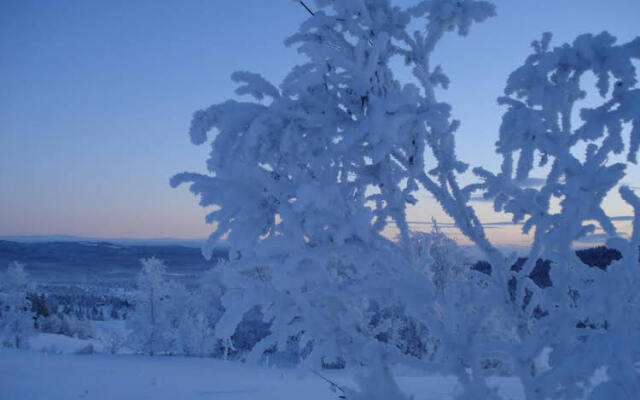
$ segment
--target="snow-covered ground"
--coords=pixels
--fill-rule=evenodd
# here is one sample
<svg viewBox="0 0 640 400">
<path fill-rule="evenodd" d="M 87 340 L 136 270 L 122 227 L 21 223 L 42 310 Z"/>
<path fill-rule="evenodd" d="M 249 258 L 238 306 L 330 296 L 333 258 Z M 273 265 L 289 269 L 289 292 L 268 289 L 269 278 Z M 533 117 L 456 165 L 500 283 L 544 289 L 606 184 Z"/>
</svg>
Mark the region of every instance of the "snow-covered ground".
<svg viewBox="0 0 640 400">
<path fill-rule="evenodd" d="M 219 360 L 175 357 L 150 357 L 127 355 L 88 355 L 48 354 L 30 351 L 18 351 L 3 348 L 0 352 L 0 399 L 48 400 L 69 399 L 199 399 L 259 399 L 270 400 L 296 398 L 303 393 L 308 400 L 336 398 L 325 383 L 318 378 L 302 375 L 296 371 L 283 372 L 278 370 L 251 368 L 241 364 Z"/>
<path fill-rule="evenodd" d="M 57 335 L 39 335 L 31 339 L 32 351 L 0 348 L 0 399 L 13 400 L 122 399 L 187 400 L 191 399 L 276 400 L 300 399 L 311 400 L 332 400 L 338 398 L 338 394 L 331 391 L 330 385 L 312 371 L 256 367 L 234 362 L 214 359 L 175 357 L 154 357 L 120 354 L 116 355 L 98 354 L 85 355 L 72 353 L 85 348 L 90 342 Z M 417 400 L 438 399 L 450 399 L 456 387 L 456 379 L 445 377 L 429 377 L 405 373 L 398 378 L 400 386 Z M 498 384 L 505 400 L 523 398 L 521 389 L 517 380 L 497 377 L 494 383 Z M 351 384 L 344 371 L 321 371 L 322 375 L 339 384 Z"/>
</svg>

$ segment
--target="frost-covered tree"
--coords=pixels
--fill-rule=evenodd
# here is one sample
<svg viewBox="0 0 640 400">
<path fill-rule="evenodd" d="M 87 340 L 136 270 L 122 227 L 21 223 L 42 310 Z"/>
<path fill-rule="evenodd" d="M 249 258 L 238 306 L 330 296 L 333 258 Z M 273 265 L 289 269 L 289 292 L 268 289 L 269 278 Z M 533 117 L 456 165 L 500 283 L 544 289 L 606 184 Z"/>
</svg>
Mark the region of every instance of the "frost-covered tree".
<svg viewBox="0 0 640 400">
<path fill-rule="evenodd" d="M 34 333 L 34 315 L 31 311 L 31 304 L 27 298 L 29 284 L 28 273 L 24 270 L 24 266 L 17 262 L 13 262 L 1 276 L 0 285 L 0 329 L 2 344 L 9 347 L 18 348 L 24 348 L 28 347 L 28 337 Z"/>
<path fill-rule="evenodd" d="M 128 339 L 132 348 L 145 354 L 152 355 L 176 352 L 176 344 L 179 333 L 179 321 L 183 318 L 184 304 L 186 297 L 186 291 L 179 283 L 166 281 L 166 268 L 163 262 L 156 257 L 141 260 L 142 268 L 137 281 L 137 290 L 133 300 L 135 308 L 127 320 L 127 324 L 131 331 Z"/>
<path fill-rule="evenodd" d="M 638 392 L 632 365 L 639 358 L 620 347 L 636 348 L 637 328 L 622 317 L 636 306 L 639 221 L 630 240 L 622 239 L 601 206 L 603 198 L 624 177 L 625 163 L 611 161 L 625 150 L 623 131 L 631 124 L 627 161 L 633 163 L 640 143 L 639 100 L 634 63 L 639 57 L 640 39 L 618 46 L 610 34 L 580 36 L 573 44 L 549 50 L 550 35 L 534 43 L 535 53 L 510 77 L 502 103 L 507 106 L 496 149 L 504 161 L 498 175 L 477 167 L 474 171 L 483 181 L 462 188 L 457 179 L 468 167 L 456 157 L 454 134 L 460 122 L 452 119 L 450 105 L 437 101 L 436 87 L 447 88 L 449 80 L 440 67 L 431 65 L 431 56 L 439 40 L 450 30 L 466 36 L 472 24 L 494 15 L 494 7 L 486 1 L 424 0 L 409 8 L 393 7 L 389 0 L 317 1 L 317 9 L 286 42 L 306 57 L 306 62 L 294 67 L 278 87 L 257 74 L 244 71 L 234 73 L 231 78 L 240 84 L 236 94 L 253 96 L 254 101 L 226 101 L 195 113 L 189 133 L 194 145 L 212 141 L 207 174 L 183 173 L 172 177 L 171 185 L 189 183 L 203 206 L 216 207 L 206 218 L 215 227 L 203 252 L 208 256 L 221 238 L 230 246 L 230 262 L 217 269 L 222 314 L 215 326 L 214 337 L 233 351 L 233 337 L 249 314 L 258 315 L 270 328 L 244 357 L 259 362 L 267 351 L 286 348 L 294 337 L 305 362 L 315 365 L 342 363 L 369 366 L 369 377 L 361 380 L 361 393 L 349 392 L 350 398 L 371 397 L 368 388 L 383 384 L 387 398 L 404 398 L 393 381 L 388 365 L 409 360 L 393 339 L 405 321 L 418 322 L 439 347 L 422 366 L 457 375 L 462 385 L 461 398 L 497 398 L 485 381 L 486 363 L 496 354 L 508 354 L 512 372 L 522 380 L 528 398 L 578 397 L 588 393 L 587 379 L 598 367 L 607 367 L 611 382 L 593 390 L 592 395 Z M 406 219 L 406 205 L 416 203 L 415 192 L 421 187 L 430 192 L 463 233 L 485 253 L 492 265 L 490 275 L 449 267 L 446 250 L 438 255 L 435 237 L 421 237 L 411 234 Z M 526 264 L 517 268 L 490 243 L 469 201 L 471 194 L 479 189 L 495 201 L 496 210 L 513 214 L 514 222 L 524 221 L 524 231 L 534 230 L 534 242 Z M 572 243 L 594 229 L 591 221 L 598 223 L 625 257 L 607 272 L 585 268 L 573 253 Z M 581 110 L 579 127 L 575 128 L 577 102 L 585 98 L 583 76 L 594 73 L 603 104 Z M 529 276 L 540 257 L 552 259 L 551 287 L 541 288 Z M 549 175 L 541 188 L 524 188 L 520 183 L 530 175 L 536 154 Z M 389 66 L 394 57 L 401 57 L 413 75 L 410 82 L 400 82 Z M 610 309 L 616 303 L 608 291 L 615 286 L 624 287 L 622 311 Z M 547 372 L 535 367 L 536 360 L 548 346 L 552 349 Z M 637 212 L 640 202 L 630 189 L 622 187 L 619 193 Z M 393 242 L 382 232 L 391 227 L 399 229 L 399 239 Z M 586 350 L 607 349 L 605 358 L 584 355 Z M 426 25 L 412 33 L 410 26 Z"/>
<path fill-rule="evenodd" d="M 311 348 L 306 361 L 319 362 L 343 358 L 352 364 L 390 362 L 391 354 L 384 347 L 371 351 L 376 342 L 359 333 L 363 298 L 386 303 L 389 292 L 406 304 L 407 312 L 422 314 L 426 293 L 415 270 L 411 266 L 411 245 L 404 207 L 417 201 L 413 195 L 422 183 L 453 213 L 471 217 L 463 229 L 482 235 L 477 220 L 463 203 L 469 193 L 462 193 L 454 175 L 467 167 L 456 159 L 452 136 L 459 123 L 450 119 L 450 106 L 435 100 L 435 88 L 449 83 L 441 68 L 430 65 L 430 56 L 441 37 L 450 30 L 466 36 L 471 25 L 494 14 L 493 6 L 483 1 L 426 0 L 410 8 L 393 7 L 388 0 L 363 0 L 359 1 L 316 1 L 319 8 L 287 42 L 308 58 L 306 63 L 294 67 L 278 88 L 256 73 L 236 72 L 231 78 L 241 84 L 236 93 L 255 97 L 256 101 L 228 101 L 195 113 L 189 133 L 194 144 L 206 143 L 208 131 L 214 130 L 211 155 L 207 164 L 210 175 L 183 173 L 172 178 L 172 185 L 191 182 L 191 190 L 201 197 L 200 205 L 217 207 L 206 219 L 216 225 L 204 252 L 208 255 L 218 239 L 224 238 L 231 247 L 232 262 L 225 266 L 223 305 L 226 311 L 216 327 L 216 335 L 223 340 L 230 339 L 245 312 L 259 305 L 272 333 L 255 346 L 249 358 L 259 359 L 266 349 L 281 346 L 292 336 L 301 336 L 300 346 Z M 417 83 L 398 81 L 388 64 L 393 57 L 401 57 L 413 73 Z M 400 230 L 400 242 L 389 241 L 381 232 L 392 223 Z M 433 153 L 434 167 L 426 174 L 425 151 Z M 410 23 L 426 24 L 426 29 L 410 32 Z"/>
<path fill-rule="evenodd" d="M 503 158 L 501 173 L 493 174 L 481 168 L 474 170 L 485 182 L 486 196 L 494 199 L 495 210 L 512 214 L 514 222 L 524 222 L 523 232 L 534 231 L 534 239 L 528 259 L 523 268 L 511 272 L 513 315 L 517 320 L 518 342 L 510 349 L 528 398 L 578 398 L 589 392 L 588 378 L 599 368 L 606 368 L 610 381 L 593 391 L 595 398 L 632 398 L 640 389 L 640 379 L 633 364 L 640 359 L 637 287 L 640 282 L 640 268 L 638 264 L 638 198 L 631 189 L 621 185 L 619 191 L 623 199 L 631 205 L 636 217 L 633 234 L 628 241 L 623 239 L 602 207 L 603 198 L 622 181 L 629 163 L 635 164 L 640 138 L 640 90 L 634 65 L 640 57 L 640 38 L 618 45 L 614 37 L 605 32 L 598 35 L 581 35 L 571 44 L 550 48 L 550 33 L 533 43 L 534 53 L 509 78 L 504 96 L 498 100 L 508 107 L 501 125 L 497 151 Z M 596 230 L 596 224 L 610 236 L 609 245 L 621 250 L 624 259 L 611 265 L 606 272 L 585 267 L 572 250 L 573 242 Z M 543 288 L 528 278 L 540 257 L 554 261 L 551 270 L 552 287 Z M 584 86 L 589 73 L 595 76 L 597 92 L 603 100 L 599 105 L 581 107 L 578 118 L 576 111 L 589 92 Z M 547 177 L 540 188 L 523 188 L 519 183 L 529 177 L 537 156 L 539 168 L 546 167 Z M 534 358 L 546 348 L 551 350 L 548 369 L 543 372 L 534 367 Z M 630 132 L 626 147 L 623 133 Z M 624 151 L 627 163 L 619 159 Z"/>
</svg>

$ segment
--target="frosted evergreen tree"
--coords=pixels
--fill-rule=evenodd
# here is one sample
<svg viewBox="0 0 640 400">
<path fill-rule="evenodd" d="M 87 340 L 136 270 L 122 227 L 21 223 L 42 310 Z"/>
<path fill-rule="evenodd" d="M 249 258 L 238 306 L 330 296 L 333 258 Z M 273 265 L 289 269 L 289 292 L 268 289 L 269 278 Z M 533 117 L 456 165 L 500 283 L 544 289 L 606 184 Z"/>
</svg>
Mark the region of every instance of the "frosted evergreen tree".
<svg viewBox="0 0 640 400">
<path fill-rule="evenodd" d="M 6 346 L 20 349 L 28 347 L 28 339 L 34 332 L 34 316 L 31 310 L 31 304 L 27 299 L 27 294 L 29 286 L 28 273 L 24 270 L 24 266 L 18 262 L 14 262 L 7 269 L 2 276 L 0 282 L 0 329 L 2 344 Z"/>
</svg>

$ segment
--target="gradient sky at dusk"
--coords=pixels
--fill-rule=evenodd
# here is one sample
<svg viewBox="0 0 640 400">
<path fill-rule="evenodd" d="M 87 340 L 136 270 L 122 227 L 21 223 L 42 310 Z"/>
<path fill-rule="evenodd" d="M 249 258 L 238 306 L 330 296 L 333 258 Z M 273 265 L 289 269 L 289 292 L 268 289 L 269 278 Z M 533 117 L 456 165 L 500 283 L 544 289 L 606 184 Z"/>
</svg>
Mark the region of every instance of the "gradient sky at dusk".
<svg viewBox="0 0 640 400">
<path fill-rule="evenodd" d="M 229 74 L 238 69 L 257 71 L 272 81 L 280 82 L 292 65 L 301 61 L 295 50 L 283 46 L 282 42 L 307 16 L 306 11 L 290 0 L 182 1 L 54 1 L 10 0 L 0 2 L 0 235 L 28 235 L 61 234 L 100 237 L 205 237 L 211 229 L 203 221 L 205 212 L 185 187 L 171 189 L 167 183 L 172 174 L 186 170 L 203 172 L 208 146 L 195 147 L 188 142 L 187 129 L 193 111 L 235 96 Z M 580 33 L 608 31 L 625 42 L 639 35 L 640 0 L 502 0 L 496 1 L 498 16 L 472 28 L 470 36 L 463 39 L 451 35 L 443 41 L 435 56 L 453 82 L 449 91 L 440 93 L 441 99 L 450 102 L 462 124 L 458 136 L 458 154 L 463 161 L 496 170 L 500 159 L 493 153 L 501 112 L 494 99 L 500 95 L 509 72 L 518 67 L 529 53 L 529 43 L 546 31 L 554 32 L 553 45 L 571 41 Z M 432 216 L 446 220 L 426 195 L 418 206 L 410 211 L 410 220 L 429 221 Z M 492 215 L 489 203 L 476 203 L 481 217 L 489 221 L 506 221 L 508 217 Z M 616 198 L 606 200 L 610 214 L 623 215 L 628 212 Z M 636 168 L 624 182 L 640 184 L 640 175 Z M 514 241 L 512 229 L 501 234 L 499 241 Z M 405 0 L 394 2 L 403 5 L 415 2 Z"/>
</svg>

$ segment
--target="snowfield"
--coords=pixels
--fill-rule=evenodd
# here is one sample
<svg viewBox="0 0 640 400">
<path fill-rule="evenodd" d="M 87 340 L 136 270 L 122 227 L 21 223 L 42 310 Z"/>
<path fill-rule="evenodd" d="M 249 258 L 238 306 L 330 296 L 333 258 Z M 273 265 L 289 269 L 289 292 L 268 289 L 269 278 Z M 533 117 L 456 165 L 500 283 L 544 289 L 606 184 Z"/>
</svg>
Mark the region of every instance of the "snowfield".
<svg viewBox="0 0 640 400">
<path fill-rule="evenodd" d="M 340 393 L 332 392 L 329 384 L 313 372 L 300 369 L 286 369 L 255 367 L 236 362 L 205 358 L 164 357 L 95 354 L 89 355 L 69 354 L 86 346 L 85 341 L 54 335 L 38 335 L 30 342 L 42 351 L 29 351 L 0 348 L 0 399 L 7 400 L 129 399 L 180 400 L 198 399 L 269 400 L 305 399 L 310 400 L 337 400 Z M 418 400 L 451 399 L 456 387 L 456 379 L 451 377 L 426 377 L 403 372 L 398 378 L 399 386 Z M 519 382 L 511 378 L 496 378 L 491 381 L 499 387 L 500 394 L 506 399 L 520 399 L 524 398 Z M 344 371 L 321 371 L 322 375 L 340 385 L 353 385 Z M 48 346 L 57 345 L 58 352 L 46 352 Z"/>
</svg>

